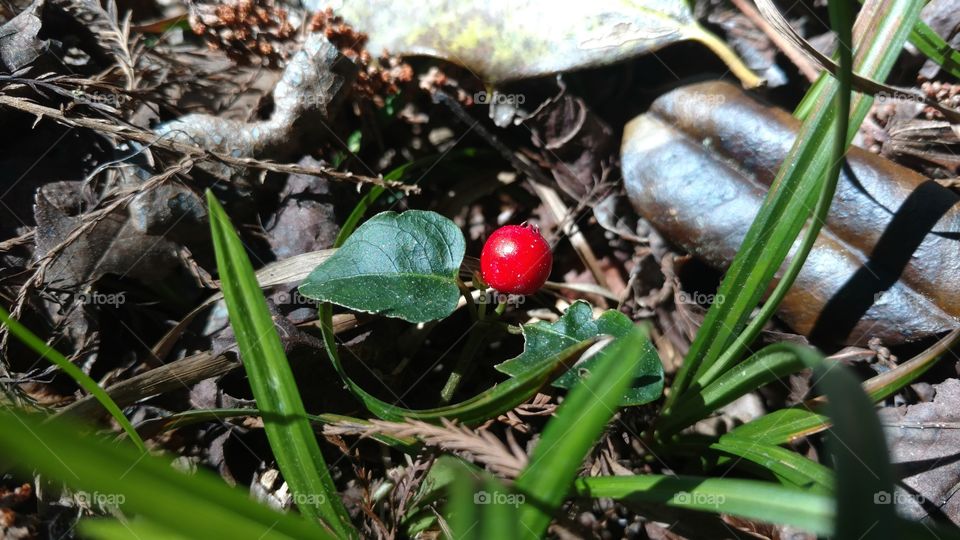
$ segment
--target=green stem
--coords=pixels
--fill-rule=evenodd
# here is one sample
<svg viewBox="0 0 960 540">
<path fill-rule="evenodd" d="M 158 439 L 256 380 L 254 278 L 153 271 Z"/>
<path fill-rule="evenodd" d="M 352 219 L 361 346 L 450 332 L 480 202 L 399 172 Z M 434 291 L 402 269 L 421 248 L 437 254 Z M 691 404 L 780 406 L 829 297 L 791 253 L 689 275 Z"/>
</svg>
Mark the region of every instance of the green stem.
<svg viewBox="0 0 960 540">
<path fill-rule="evenodd" d="M 472 362 L 476 354 L 488 333 L 488 327 L 483 322 L 477 322 L 477 327 L 470 335 L 450 375 L 441 392 L 441 400 L 443 404 L 448 404 L 452 399 L 459 385 L 467 371 L 472 368 Z M 480 304 L 482 310 L 486 304 Z"/>
</svg>

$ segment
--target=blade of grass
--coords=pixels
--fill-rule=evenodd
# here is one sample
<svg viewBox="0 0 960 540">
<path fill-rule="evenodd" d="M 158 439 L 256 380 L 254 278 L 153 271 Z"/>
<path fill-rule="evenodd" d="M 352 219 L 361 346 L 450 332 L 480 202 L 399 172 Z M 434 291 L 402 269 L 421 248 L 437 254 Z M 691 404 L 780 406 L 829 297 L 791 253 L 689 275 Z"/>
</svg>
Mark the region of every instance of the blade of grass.
<svg viewBox="0 0 960 540">
<path fill-rule="evenodd" d="M 230 322 L 235 334 L 243 363 L 258 407 L 264 412 L 264 429 L 280 470 L 296 497 L 314 503 L 299 505 L 301 512 L 324 523 L 340 537 L 356 537 L 357 533 L 333 483 L 307 415 L 293 375 L 267 305 L 241 241 L 215 196 L 208 189 L 207 198 L 216 259 Z"/>
<path fill-rule="evenodd" d="M 103 389 L 90 377 L 56 350 L 47 344 L 18 321 L 13 319 L 6 310 L 0 307 L 0 320 L 9 330 L 18 339 L 41 356 L 57 366 L 80 386 L 101 403 L 141 452 L 146 452 L 145 445 L 135 429 L 117 405 Z"/>
<path fill-rule="evenodd" d="M 824 200 L 833 196 L 824 192 L 828 170 L 836 163 L 838 156 L 822 152 L 822 148 L 838 148 L 839 113 L 832 105 L 840 90 L 833 79 L 821 86 L 826 89 L 812 107 L 794 144 L 726 276 L 718 292 L 727 300 L 712 306 L 678 374 L 665 408 L 669 410 L 691 385 L 702 388 L 738 359 L 729 354 L 722 365 L 716 363 L 744 327 L 751 312 L 758 304 L 810 214 L 809 209 L 815 199 Z M 910 23 L 916 20 L 920 6 L 909 2 L 893 2 L 877 7 L 871 1 L 861 14 L 861 37 L 855 66 L 861 74 L 878 79 L 886 77 L 906 39 Z M 858 95 L 850 127 L 844 139 L 849 140 L 869 109 L 871 99 Z"/>
<path fill-rule="evenodd" d="M 810 400 L 801 406 L 775 411 L 735 428 L 730 434 L 768 444 L 782 444 L 820 432 L 830 427 L 829 418 L 816 412 L 827 400 L 821 396 Z M 862 387 L 872 401 L 879 401 L 896 393 L 925 372 L 960 341 L 960 330 L 955 330 L 915 357 L 886 372 L 876 375 L 863 383 Z"/>
<path fill-rule="evenodd" d="M 815 490 L 827 493 L 833 492 L 835 482 L 833 472 L 828 468 L 793 451 L 777 446 L 759 443 L 753 440 L 743 439 L 734 436 L 724 435 L 718 441 L 710 445 L 711 449 L 723 452 L 749 461 L 771 472 L 784 483 L 788 483 L 798 488 Z"/>
<path fill-rule="evenodd" d="M 556 415 L 546 426 L 527 466 L 517 478 L 514 488 L 528 499 L 520 508 L 521 536 L 529 538 L 539 538 L 545 533 L 553 515 L 562 503 L 587 453 L 601 435 L 605 426 L 614 415 L 625 391 L 631 383 L 648 337 L 644 328 L 635 328 L 628 334 L 609 345 L 609 353 L 598 363 L 590 377 L 573 388 L 557 410 Z"/>
<path fill-rule="evenodd" d="M 830 535 L 833 529 L 834 503 L 832 496 L 761 481 L 723 478 L 707 478 L 684 476 L 643 475 L 639 476 L 614 476 L 577 479 L 574 485 L 575 494 L 580 497 L 605 498 L 628 502 L 632 501 L 663 504 L 678 508 L 725 514 L 773 523 L 792 525 L 819 534 Z"/>
<path fill-rule="evenodd" d="M 82 537 L 103 540 L 185 540 L 189 537 L 172 533 L 169 529 L 152 522 L 141 519 L 126 521 L 122 521 L 115 519 L 83 519 L 78 525 L 78 529 Z"/>
<path fill-rule="evenodd" d="M 380 399 L 365 390 L 350 377 L 344 367 L 337 348 L 336 338 L 331 325 L 332 317 L 332 305 L 323 303 L 319 308 L 319 322 L 326 350 L 332 364 L 350 391 L 370 411 L 381 419 L 395 421 L 414 419 L 438 423 L 441 418 L 454 419 L 466 424 L 478 424 L 514 408 L 531 397 L 552 378 L 561 374 L 557 368 L 570 364 L 569 360 L 575 358 L 595 343 L 595 339 L 584 340 L 557 353 L 550 360 L 514 376 L 479 394 L 460 402 L 446 406 L 427 409 L 412 409 L 400 407 Z"/>
<path fill-rule="evenodd" d="M 681 400 L 675 406 L 661 421 L 659 428 L 663 433 L 674 433 L 710 415 L 717 409 L 734 401 L 742 396 L 763 386 L 777 379 L 802 369 L 804 365 L 793 352 L 776 343 L 763 349 L 732 368 L 708 385 L 693 398 Z"/>
<path fill-rule="evenodd" d="M 58 419 L 47 422 L 10 412 L 0 411 L 0 451 L 4 467 L 13 466 L 28 475 L 38 472 L 78 490 L 115 496 L 121 510 L 138 515 L 187 538 L 247 538 L 278 539 L 333 538 L 325 529 L 296 515 L 278 513 L 250 499 L 244 491 L 226 486 L 220 478 L 202 469 L 187 475 L 172 469 L 169 460 L 142 453 L 124 443 L 108 443 Z"/>
<path fill-rule="evenodd" d="M 850 25 L 853 17 L 849 4 L 843 4 L 844 8 L 840 9 L 831 8 L 831 20 L 837 34 L 839 62 L 840 68 L 836 76 L 839 90 L 836 94 L 836 111 L 834 123 L 835 135 L 830 165 L 822 184 L 810 224 L 804 234 L 796 254 L 789 263 L 785 272 L 759 311 L 736 339 L 720 356 L 712 367 L 705 371 L 702 378 L 706 384 L 736 362 L 760 334 L 764 325 L 768 322 L 794 282 L 813 246 L 826 219 L 838 182 L 846 149 L 853 135 L 848 133 L 849 124 L 848 119 L 851 107 L 852 69 L 852 39 Z"/>
<path fill-rule="evenodd" d="M 916 46 L 918 50 L 928 58 L 934 61 L 953 77 L 960 78 L 960 51 L 955 50 L 947 43 L 931 28 L 922 21 L 917 21 L 911 31 L 910 36 L 910 42 Z"/>
</svg>

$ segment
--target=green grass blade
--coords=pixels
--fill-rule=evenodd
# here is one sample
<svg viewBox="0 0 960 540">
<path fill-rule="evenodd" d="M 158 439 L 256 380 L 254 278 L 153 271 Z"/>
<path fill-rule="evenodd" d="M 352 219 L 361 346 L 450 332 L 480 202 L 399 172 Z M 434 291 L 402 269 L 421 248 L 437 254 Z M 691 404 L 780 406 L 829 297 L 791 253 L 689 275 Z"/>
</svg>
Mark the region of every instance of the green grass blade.
<svg viewBox="0 0 960 540">
<path fill-rule="evenodd" d="M 836 465 L 837 481 L 838 519 L 835 535 L 839 538 L 859 538 L 869 532 L 871 538 L 897 538 L 895 515 L 883 504 L 876 504 L 875 498 L 879 493 L 893 493 L 893 473 L 889 462 L 884 435 L 872 403 L 856 378 L 839 363 L 828 363 L 815 350 L 793 344 L 787 344 L 807 366 L 813 368 L 814 381 L 829 398 L 826 411 L 833 425 L 828 443 L 828 449 Z"/>
<path fill-rule="evenodd" d="M 122 521 L 114 519 L 84 519 L 77 525 L 81 537 L 102 540 L 186 540 L 191 537 L 175 534 L 168 529 L 153 522 L 141 519 L 129 521 Z"/>
<path fill-rule="evenodd" d="M 821 414 L 801 408 L 786 408 L 772 412 L 733 429 L 728 435 L 755 441 L 761 444 L 779 445 L 787 443 L 822 430 L 824 426 L 829 424 L 829 418 Z"/>
<path fill-rule="evenodd" d="M 250 499 L 244 491 L 226 486 L 220 478 L 203 469 L 189 475 L 177 472 L 168 460 L 145 454 L 126 444 L 108 443 L 58 419 L 48 422 L 0 410 L 0 451 L 4 467 L 13 466 L 26 474 L 38 472 L 77 490 L 83 490 L 91 494 L 111 495 L 123 512 L 137 515 L 182 536 L 191 538 L 274 539 L 334 538 L 320 526 L 296 515 L 278 513 Z"/>
<path fill-rule="evenodd" d="M 927 25 L 921 21 L 917 21 L 910 34 L 910 42 L 915 45 L 921 53 L 938 64 L 948 73 L 954 77 L 960 78 L 960 51 L 955 50 Z"/>
<path fill-rule="evenodd" d="M 216 198 L 208 190 L 207 197 L 217 265 L 230 320 L 257 405 L 264 413 L 264 429 L 280 470 L 295 496 L 314 503 L 299 505 L 301 512 L 323 522 L 340 537 L 356 537 L 357 533 L 331 479 L 314 433 L 309 421 L 293 375 L 267 305 L 241 241 Z"/>
<path fill-rule="evenodd" d="M 576 475 L 587 453 L 597 441 L 606 425 L 615 413 L 625 390 L 631 383 L 648 336 L 642 328 L 635 328 L 632 332 L 610 344 L 610 352 L 596 367 L 590 377 L 572 389 L 557 411 L 555 416 L 546 426 L 527 466 L 516 479 L 515 488 L 528 499 L 520 508 L 521 536 L 538 538 L 545 533 L 553 514 L 563 502 Z"/>
<path fill-rule="evenodd" d="M 452 419 L 468 424 L 478 424 L 514 408 L 530 398 L 553 377 L 558 375 L 557 368 L 586 350 L 595 340 L 586 340 L 561 351 L 535 369 L 513 377 L 473 397 L 452 405 L 427 409 L 411 409 L 397 406 L 380 399 L 366 391 L 351 378 L 344 368 L 337 348 L 337 344 L 332 325 L 332 305 L 323 303 L 319 308 L 319 323 L 329 359 L 349 390 L 370 411 L 381 419 L 399 421 L 409 418 L 438 423 L 441 418 Z"/>
<path fill-rule="evenodd" d="M 766 522 L 791 525 L 819 534 L 829 535 L 833 531 L 834 511 L 833 497 L 824 494 L 782 486 L 778 484 L 752 480 L 655 475 L 582 478 L 576 480 L 574 488 L 577 496 L 596 498 L 611 498 L 615 500 L 629 502 L 658 503 L 677 508 L 727 514 Z"/>
<path fill-rule="evenodd" d="M 658 428 L 662 434 L 672 434 L 710 415 L 719 408 L 760 387 L 777 379 L 800 370 L 804 367 L 803 362 L 790 350 L 776 344 L 767 347 L 730 369 L 701 391 L 696 399 L 681 400 L 661 418 Z"/>
<path fill-rule="evenodd" d="M 830 80 L 813 88 L 822 90 L 810 106 L 800 133 L 718 291 L 726 300 L 711 307 L 676 379 L 666 409 L 670 408 L 690 389 L 694 392 L 713 380 L 739 359 L 733 355 L 725 356 L 723 365 L 718 362 L 744 328 L 751 312 L 759 303 L 810 214 L 809 208 L 817 201 L 829 200 L 827 174 L 839 158 L 832 152 L 822 152 L 823 148 L 839 149 L 838 138 L 842 124 L 834 101 L 838 94 L 844 94 L 835 80 Z M 854 65 L 860 74 L 878 79 L 886 78 L 909 33 L 909 29 L 919 14 L 920 4 L 903 1 L 885 4 L 877 10 L 875 19 L 868 22 Z M 865 116 L 872 102 L 871 97 L 858 95 L 853 106 L 853 113 L 844 142 L 848 143 Z M 772 314 L 773 305 L 764 312 Z M 851 65 L 841 57 L 841 64 Z"/>
<path fill-rule="evenodd" d="M 16 337 L 27 346 L 58 367 L 82 388 L 95 397 L 118 423 L 131 440 L 141 452 L 147 452 L 143 441 L 117 404 L 112 399 L 95 381 L 56 350 L 51 347 L 18 321 L 13 319 L 6 310 L 0 307 L 0 320 L 9 330 Z"/>
<path fill-rule="evenodd" d="M 798 488 L 816 490 L 831 494 L 835 484 L 833 472 L 828 468 L 793 451 L 777 446 L 759 443 L 754 440 L 744 439 L 734 436 L 724 435 L 715 443 L 711 444 L 710 448 L 736 457 L 745 459 L 770 472 L 783 482 Z"/>
</svg>

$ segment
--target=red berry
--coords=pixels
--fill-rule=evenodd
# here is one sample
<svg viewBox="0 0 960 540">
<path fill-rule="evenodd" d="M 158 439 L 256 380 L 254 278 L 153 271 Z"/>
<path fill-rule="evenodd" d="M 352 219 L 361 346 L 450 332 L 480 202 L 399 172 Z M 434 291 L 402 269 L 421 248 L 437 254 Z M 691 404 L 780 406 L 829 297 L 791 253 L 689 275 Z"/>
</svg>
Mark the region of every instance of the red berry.
<svg viewBox="0 0 960 540">
<path fill-rule="evenodd" d="M 481 253 L 481 274 L 484 281 L 498 291 L 504 293 L 530 295 L 540 289 L 549 276 L 552 266 L 552 254 L 549 245 L 540 233 L 538 228 L 528 225 L 508 225 L 495 230 L 487 240 Z"/>
</svg>

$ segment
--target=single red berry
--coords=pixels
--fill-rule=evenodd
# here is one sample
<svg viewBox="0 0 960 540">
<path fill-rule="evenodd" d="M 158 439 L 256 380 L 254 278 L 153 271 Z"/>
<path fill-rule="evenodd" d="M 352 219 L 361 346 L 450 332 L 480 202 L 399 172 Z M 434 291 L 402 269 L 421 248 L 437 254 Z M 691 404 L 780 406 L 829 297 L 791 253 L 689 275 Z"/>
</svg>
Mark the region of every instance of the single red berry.
<svg viewBox="0 0 960 540">
<path fill-rule="evenodd" d="M 504 293 L 530 295 L 540 289 L 547 279 L 552 269 L 552 254 L 549 245 L 535 226 L 525 225 L 508 225 L 495 230 L 487 240 L 482 250 L 480 259 L 482 279 L 497 291 Z"/>
</svg>

